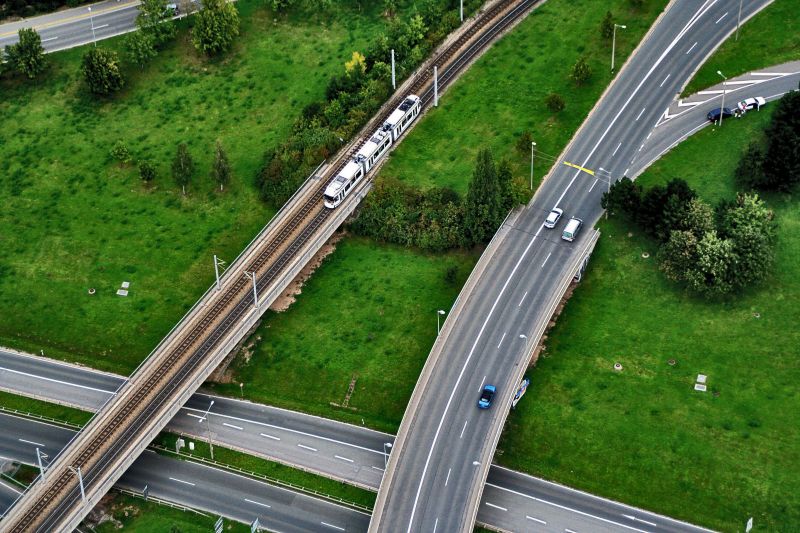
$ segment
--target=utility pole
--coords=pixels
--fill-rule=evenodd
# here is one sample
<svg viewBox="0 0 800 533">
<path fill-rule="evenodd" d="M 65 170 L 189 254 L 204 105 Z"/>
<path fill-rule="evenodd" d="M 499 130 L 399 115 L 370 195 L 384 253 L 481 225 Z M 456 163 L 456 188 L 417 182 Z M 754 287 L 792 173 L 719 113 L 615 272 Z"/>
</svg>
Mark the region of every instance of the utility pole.
<svg viewBox="0 0 800 533">
<path fill-rule="evenodd" d="M 86 505 L 87 502 L 85 494 L 85 490 L 83 482 L 81 470 L 80 465 L 76 468 L 71 466 L 68 467 L 72 472 L 77 474 L 78 477 L 80 490 L 83 504 Z"/>
<path fill-rule="evenodd" d="M 40 475 L 42 480 L 44 481 L 45 479 L 45 472 L 42 463 L 42 455 L 39 448 L 37 446 L 36 448 L 37 460 L 40 471 Z"/>
<path fill-rule="evenodd" d="M 199 421 L 201 423 L 205 420 L 207 423 L 208 436 L 210 449 L 211 460 L 214 461 L 213 446 L 212 437 L 210 428 L 209 413 L 215 402 L 214 400 L 211 400 L 210 404 L 205 414 Z"/>
<path fill-rule="evenodd" d="M 255 272 L 251 272 L 249 273 L 245 272 L 246 275 L 251 278 L 253 287 L 254 306 L 257 310 L 259 306 L 258 304 L 257 289 L 256 277 L 256 273 Z"/>
<path fill-rule="evenodd" d="M 434 106 L 438 108 L 438 66 L 434 66 Z"/>
<path fill-rule="evenodd" d="M 739 30 L 740 26 L 742 8 L 742 4 L 743 0 L 740 0 L 738 13 L 736 30 L 735 41 L 738 41 Z"/>
<path fill-rule="evenodd" d="M 530 189 L 532 192 L 533 188 L 533 173 L 534 155 L 534 151 L 536 144 L 537 146 L 536 142 L 531 141 L 531 158 L 530 179 Z"/>
<path fill-rule="evenodd" d="M 395 53 L 394 49 L 391 49 L 391 66 L 392 84 L 393 90 L 396 90 L 395 63 Z"/>
<path fill-rule="evenodd" d="M 613 74 L 614 69 L 615 59 L 615 44 L 616 30 L 618 27 L 622 29 L 626 29 L 626 25 L 622 25 L 614 24 L 614 27 L 612 41 L 612 51 L 611 70 Z"/>
</svg>

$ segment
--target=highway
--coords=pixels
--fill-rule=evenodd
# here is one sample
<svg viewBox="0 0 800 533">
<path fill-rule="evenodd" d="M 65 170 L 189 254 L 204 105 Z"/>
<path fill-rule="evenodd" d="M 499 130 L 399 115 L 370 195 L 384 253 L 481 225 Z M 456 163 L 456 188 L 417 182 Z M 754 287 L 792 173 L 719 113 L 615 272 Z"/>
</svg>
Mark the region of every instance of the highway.
<svg viewBox="0 0 800 533">
<path fill-rule="evenodd" d="M 219 469 L 157 455 L 149 451 L 142 454 L 119 481 L 116 486 L 140 493 L 146 485 L 151 496 L 196 509 L 218 514 L 244 522 L 252 522 L 254 509 L 264 509 L 265 515 L 258 515 L 260 521 L 279 531 L 316 531 L 322 521 L 342 527 L 349 531 L 367 531 L 368 517 L 363 513 L 270 485 Z M 599 532 L 630 531 L 648 531 L 643 526 L 658 527 L 658 531 L 673 532 L 700 532 L 708 530 L 531 477 L 496 466 L 490 474 L 479 518 L 481 523 L 507 531 L 530 531 L 561 532 L 565 529 Z M 0 424 L 9 430 L 0 435 L 0 457 L 36 466 L 36 447 L 52 458 L 69 440 L 75 431 L 46 423 L 0 413 Z"/>
<path fill-rule="evenodd" d="M 45 52 L 53 52 L 79 46 L 123 34 L 135 30 L 135 18 L 138 14 L 139 0 L 108 0 L 87 6 L 78 7 L 0 25 L 0 48 L 18 42 L 18 29 L 25 27 L 32 27 L 40 34 Z"/>
<path fill-rule="evenodd" d="M 614 181 L 629 172 L 629 164 L 676 94 L 706 57 L 736 28 L 736 2 L 720 0 L 675 0 L 653 27 L 578 132 L 524 211 L 504 224 L 485 253 L 491 260 L 481 259 L 464 289 L 424 367 L 401 425 L 379 493 L 369 531 L 472 531 L 485 481 L 508 411 L 508 406 L 531 353 L 539 339 L 577 259 L 587 240 L 596 237 L 590 229 L 602 213 L 600 199 L 610 177 Z M 564 219 L 574 216 L 585 221 L 584 233 L 572 244 L 559 238 L 565 219 L 553 230 L 544 229 L 542 222 L 551 207 L 564 208 Z M 481 411 L 475 404 L 485 383 L 498 387 L 493 408 Z M 743 1 L 743 20 L 768 3 L 764 0 Z M 561 164 L 565 161 L 586 168 L 589 172 Z"/>
<path fill-rule="evenodd" d="M 364 428 L 300 413 L 222 397 L 195 394 L 188 405 L 168 424 L 168 430 L 207 441 L 209 427 L 214 443 L 360 486 L 373 491 L 379 487 L 385 463 L 384 444 L 394 442 L 394 436 Z M 630 515 L 657 524 L 665 531 L 704 531 L 699 528 L 547 481 L 499 467 L 492 466 L 477 519 L 482 523 L 510 531 L 524 531 L 535 522 L 528 515 L 551 525 L 546 531 L 563 531 L 562 526 L 578 531 L 584 530 L 602 531 L 624 526 Z M 123 378 L 24 354 L 0 350 L 0 389 L 21 393 L 26 389 L 38 390 L 39 399 L 69 404 L 75 388 L 74 383 L 104 388 L 106 396 L 116 389 Z M 43 443 L 41 434 L 17 434 L 30 429 L 25 425 L 12 436 Z M 213 399 L 215 403 L 209 415 L 209 426 L 197 422 Z M 191 501 L 177 499 L 170 501 L 196 507 Z M 27 450 L 26 462 L 33 460 L 32 448 Z M 95 409 L 106 400 L 100 397 L 96 405 L 85 408 Z M 66 442 L 68 432 L 63 432 L 58 442 Z M 60 449 L 57 444 L 49 443 L 50 449 Z M 0 444 L 0 456 L 5 448 Z"/>
</svg>

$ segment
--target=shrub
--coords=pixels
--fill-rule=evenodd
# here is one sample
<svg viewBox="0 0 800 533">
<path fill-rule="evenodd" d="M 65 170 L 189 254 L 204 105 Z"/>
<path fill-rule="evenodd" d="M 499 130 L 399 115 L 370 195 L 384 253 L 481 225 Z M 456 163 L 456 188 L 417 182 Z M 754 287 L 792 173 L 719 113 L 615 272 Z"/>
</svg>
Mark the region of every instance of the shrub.
<svg viewBox="0 0 800 533">
<path fill-rule="evenodd" d="M 545 103 L 547 107 L 551 112 L 556 113 L 562 111 L 565 107 L 565 101 L 563 97 L 556 93 L 549 93 L 545 98 Z"/>
<path fill-rule="evenodd" d="M 611 39 L 613 35 L 614 27 L 613 14 L 608 10 L 601 23 L 600 32 L 601 30 L 601 36 L 605 39 Z"/>
<path fill-rule="evenodd" d="M 592 75 L 592 70 L 585 58 L 583 56 L 578 59 L 573 67 L 570 75 L 573 81 L 579 86 L 583 85 L 588 82 Z"/>
<path fill-rule="evenodd" d="M 146 160 L 139 161 L 139 169 L 140 177 L 145 183 L 149 183 L 154 180 L 157 176 L 155 167 L 150 161 Z"/>
<path fill-rule="evenodd" d="M 128 148 L 122 140 L 118 140 L 111 149 L 110 154 L 112 158 L 123 164 L 127 164 L 131 162 L 132 158 Z"/>
</svg>

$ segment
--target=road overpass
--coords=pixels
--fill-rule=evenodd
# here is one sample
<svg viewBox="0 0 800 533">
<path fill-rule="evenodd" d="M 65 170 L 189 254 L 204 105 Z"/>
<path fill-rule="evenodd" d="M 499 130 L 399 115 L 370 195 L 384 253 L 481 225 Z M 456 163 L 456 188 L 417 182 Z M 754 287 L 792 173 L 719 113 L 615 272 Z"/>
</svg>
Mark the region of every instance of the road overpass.
<svg viewBox="0 0 800 533">
<path fill-rule="evenodd" d="M 633 159 L 675 95 L 707 57 L 736 27 L 738 5 L 724 0 L 676 0 L 671 2 L 591 113 L 522 213 L 504 224 L 471 275 L 432 350 L 416 386 L 399 431 L 379 493 L 369 531 L 422 531 L 471 532 L 484 486 L 513 394 L 559 298 L 586 250 L 588 240 L 596 237 L 591 227 L 601 215 L 600 198 L 609 183 L 627 174 Z M 541 222 L 554 206 L 564 209 L 565 219 L 575 216 L 586 222 L 585 232 L 573 243 L 560 240 L 559 230 L 546 230 Z M 495 405 L 489 410 L 479 410 L 475 404 L 485 383 L 497 386 Z M 744 20 L 769 3 L 765 0 L 743 1 L 742 16 Z M 563 165 L 567 162 L 589 171 Z"/>
<path fill-rule="evenodd" d="M 434 100 L 433 77 L 434 65 L 440 68 L 438 88 L 443 89 L 483 50 L 503 31 L 520 19 L 535 4 L 533 0 L 498 0 L 489 4 L 477 18 L 468 22 L 448 39 L 417 74 L 409 79 L 335 162 L 318 174 L 314 173 L 230 267 L 221 280 L 206 293 L 55 460 L 51 475 L 32 484 L 6 517 L 11 531 L 71 530 L 113 484 L 229 352 L 255 325 L 263 312 L 355 208 L 369 189 L 371 181 L 363 180 L 335 211 L 324 207 L 321 194 L 326 184 L 361 145 L 366 136 L 372 134 L 409 93 L 418 94 L 425 108 Z"/>
</svg>

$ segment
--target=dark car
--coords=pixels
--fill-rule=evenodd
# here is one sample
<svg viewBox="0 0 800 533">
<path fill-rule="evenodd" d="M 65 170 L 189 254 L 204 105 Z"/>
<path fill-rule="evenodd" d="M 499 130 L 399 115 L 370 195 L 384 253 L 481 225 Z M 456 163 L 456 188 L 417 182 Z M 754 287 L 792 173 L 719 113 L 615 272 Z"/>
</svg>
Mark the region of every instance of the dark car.
<svg viewBox="0 0 800 533">
<path fill-rule="evenodd" d="M 490 406 L 496 391 L 496 388 L 492 385 L 485 385 L 482 391 L 480 398 L 478 402 L 478 407 L 482 409 L 488 409 Z"/>
<path fill-rule="evenodd" d="M 720 120 L 720 114 L 724 118 L 732 117 L 733 115 L 731 109 L 726 107 L 727 108 L 716 108 L 711 110 L 707 115 L 707 119 L 711 122 L 715 122 Z"/>
</svg>

